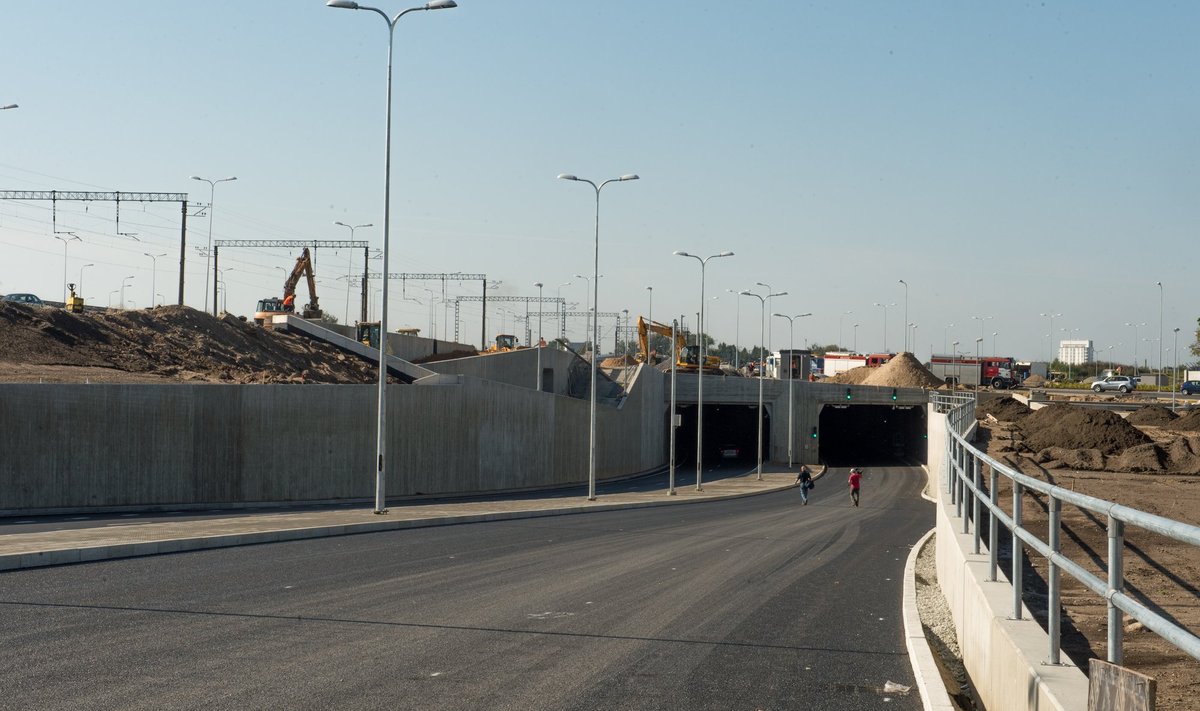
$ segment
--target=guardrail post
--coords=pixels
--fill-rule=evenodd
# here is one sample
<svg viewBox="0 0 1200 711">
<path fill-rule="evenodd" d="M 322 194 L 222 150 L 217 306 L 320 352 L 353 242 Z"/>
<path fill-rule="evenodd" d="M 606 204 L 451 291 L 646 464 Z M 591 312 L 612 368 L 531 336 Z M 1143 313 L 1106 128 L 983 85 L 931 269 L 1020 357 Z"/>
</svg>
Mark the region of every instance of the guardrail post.
<svg viewBox="0 0 1200 711">
<path fill-rule="evenodd" d="M 1013 527 L 1011 532 L 1012 546 L 1011 564 L 1012 568 L 1010 578 L 1013 589 L 1013 607 L 1011 619 L 1022 620 L 1022 576 L 1023 550 L 1018 532 L 1022 527 L 1023 501 L 1022 502 L 1023 486 L 1014 480 L 1013 485 Z"/>
<path fill-rule="evenodd" d="M 974 491 L 972 493 L 972 503 L 973 505 L 972 516 L 974 526 L 973 555 L 979 555 L 981 547 L 981 534 L 979 522 L 981 511 L 981 504 L 978 492 L 981 490 L 982 463 L 980 459 L 974 457 L 973 478 Z"/>
<path fill-rule="evenodd" d="M 989 483 L 990 516 L 989 521 L 989 573 L 988 582 L 997 582 L 998 560 L 998 519 L 997 515 L 998 507 L 998 481 L 999 475 L 995 468 L 991 468 Z"/>
<path fill-rule="evenodd" d="M 962 527 L 961 531 L 964 535 L 970 532 L 971 494 L 968 485 L 969 480 L 976 461 L 974 454 L 964 447 L 964 467 L 960 479 L 960 486 L 962 494 L 962 505 L 961 509 L 962 523 Z"/>
<path fill-rule="evenodd" d="M 1123 591 L 1123 537 L 1124 523 L 1110 515 L 1108 521 L 1108 597 L 1107 662 L 1120 665 L 1123 658 L 1122 645 L 1123 623 L 1123 612 L 1113 603 L 1112 594 Z"/>
<path fill-rule="evenodd" d="M 1061 571 L 1052 558 L 1048 561 L 1048 610 L 1049 664 L 1056 665 L 1060 664 L 1061 596 L 1060 579 Z M 1049 503 L 1048 544 L 1056 557 L 1060 552 L 1061 501 L 1051 495 Z"/>
<path fill-rule="evenodd" d="M 955 477 L 954 482 L 955 489 L 954 500 L 956 508 L 956 516 L 961 518 L 963 515 L 962 478 L 961 480 L 964 459 L 966 455 L 966 446 L 958 443 L 957 448 L 956 466 L 954 472 Z"/>
</svg>

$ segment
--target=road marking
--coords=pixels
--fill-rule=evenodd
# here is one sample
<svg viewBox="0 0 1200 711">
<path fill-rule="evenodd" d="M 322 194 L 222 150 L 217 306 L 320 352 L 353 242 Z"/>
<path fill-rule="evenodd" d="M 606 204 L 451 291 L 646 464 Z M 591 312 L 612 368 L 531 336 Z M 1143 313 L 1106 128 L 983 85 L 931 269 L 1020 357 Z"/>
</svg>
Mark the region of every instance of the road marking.
<svg viewBox="0 0 1200 711">
<path fill-rule="evenodd" d="M 81 521 L 90 520 L 91 518 L 90 516 L 87 516 L 83 517 L 73 517 L 68 520 L 75 521 Z"/>
<path fill-rule="evenodd" d="M 121 517 L 138 517 L 142 515 L 138 513 L 127 513 L 125 514 L 121 514 Z"/>
<path fill-rule="evenodd" d="M 12 522 L 15 524 L 30 524 L 37 523 L 37 521 L 35 520 L 20 520 Z"/>
</svg>

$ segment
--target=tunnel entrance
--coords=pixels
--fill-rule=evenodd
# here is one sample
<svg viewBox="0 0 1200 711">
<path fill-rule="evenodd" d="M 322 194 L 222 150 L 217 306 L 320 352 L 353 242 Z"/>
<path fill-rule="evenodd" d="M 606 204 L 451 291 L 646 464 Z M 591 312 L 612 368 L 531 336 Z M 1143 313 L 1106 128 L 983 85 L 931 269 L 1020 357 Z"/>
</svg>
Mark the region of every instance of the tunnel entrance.
<svg viewBox="0 0 1200 711">
<path fill-rule="evenodd" d="M 826 405 L 822 407 L 819 418 L 819 457 L 821 462 L 833 466 L 886 466 L 893 465 L 910 466 L 924 463 L 926 456 L 926 414 L 924 406 L 864 405 Z"/>
<path fill-rule="evenodd" d="M 757 458 L 757 406 L 733 405 L 704 405 L 704 465 L 709 465 L 732 460 L 755 462 Z M 695 464 L 696 446 L 697 406 L 679 406 L 682 424 L 676 432 L 676 465 L 688 463 Z M 763 444 L 764 460 L 769 458 L 771 420 L 768 407 L 763 408 Z M 724 456 L 731 449 L 737 449 L 737 455 L 733 457 Z"/>
</svg>

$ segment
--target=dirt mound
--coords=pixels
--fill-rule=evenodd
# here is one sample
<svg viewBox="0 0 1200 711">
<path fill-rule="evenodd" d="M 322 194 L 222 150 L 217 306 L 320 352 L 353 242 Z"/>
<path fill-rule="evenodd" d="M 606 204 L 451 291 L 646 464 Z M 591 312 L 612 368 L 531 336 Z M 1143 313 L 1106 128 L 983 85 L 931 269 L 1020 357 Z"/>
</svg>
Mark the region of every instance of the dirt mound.
<svg viewBox="0 0 1200 711">
<path fill-rule="evenodd" d="M 1018 421 L 1029 415 L 1032 411 L 1027 405 L 1010 397 L 998 397 L 980 403 L 976 410 L 977 419 L 983 419 L 989 414 L 1001 421 Z"/>
<path fill-rule="evenodd" d="M 627 355 L 623 355 L 602 359 L 598 367 L 607 368 L 616 368 L 637 366 L 638 362 L 635 357 Z"/>
<path fill-rule="evenodd" d="M 1078 470 L 1099 471 L 1105 468 L 1106 458 L 1098 449 L 1068 449 L 1057 447 L 1051 447 L 1040 451 L 1034 459 L 1048 469 L 1066 468 Z"/>
<path fill-rule="evenodd" d="M 863 366 L 838 373 L 826 379 L 822 382 L 854 385 L 863 384 L 866 379 L 872 374 L 875 369 Z"/>
<path fill-rule="evenodd" d="M 1159 473 L 1167 470 L 1168 456 L 1158 444 L 1148 443 L 1129 448 L 1118 456 L 1110 459 L 1107 469 L 1114 471 L 1141 473 Z"/>
<path fill-rule="evenodd" d="M 1126 417 L 1126 421 L 1135 425 L 1162 426 L 1167 425 L 1179 417 L 1168 408 L 1158 405 L 1150 405 L 1139 408 Z"/>
<path fill-rule="evenodd" d="M 347 355 L 333 347 L 300 336 L 270 331 L 228 315 L 220 319 L 187 307 L 168 306 L 132 311 L 71 313 L 61 309 L 0 302 L 0 362 L 27 365 L 92 368 L 99 367 L 162 377 L 174 381 L 245 383 L 371 383 L 376 369 L 368 362 Z"/>
<path fill-rule="evenodd" d="M 1037 388 L 1044 387 L 1047 381 L 1043 376 L 1034 374 L 1030 376 L 1023 381 L 1023 386 L 1029 388 Z"/>
<path fill-rule="evenodd" d="M 1034 411 L 1019 421 L 1018 425 L 1025 437 L 1025 444 L 1035 451 L 1056 447 L 1067 449 L 1095 449 L 1106 455 L 1116 455 L 1132 447 L 1150 443 L 1151 438 L 1113 412 L 1102 410 L 1093 410 L 1062 404 L 1053 404 Z"/>
<path fill-rule="evenodd" d="M 893 387 L 937 388 L 944 384 L 942 380 L 936 377 L 909 352 L 902 352 L 892 358 L 882 366 L 868 370 L 872 371 L 861 383 L 865 385 Z"/>
<path fill-rule="evenodd" d="M 1193 409 L 1180 416 L 1164 427 L 1174 430 L 1200 431 L 1200 409 Z"/>
</svg>

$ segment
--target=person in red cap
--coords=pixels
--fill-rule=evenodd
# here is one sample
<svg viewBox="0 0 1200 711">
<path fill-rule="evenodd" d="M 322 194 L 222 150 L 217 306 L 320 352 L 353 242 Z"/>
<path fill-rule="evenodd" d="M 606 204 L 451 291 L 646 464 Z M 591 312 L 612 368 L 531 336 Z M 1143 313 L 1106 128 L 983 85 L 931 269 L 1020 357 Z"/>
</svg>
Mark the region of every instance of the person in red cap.
<svg viewBox="0 0 1200 711">
<path fill-rule="evenodd" d="M 850 469 L 848 483 L 852 500 L 855 507 L 859 507 L 860 497 L 860 492 L 862 473 L 860 469 L 855 467 Z"/>
</svg>

